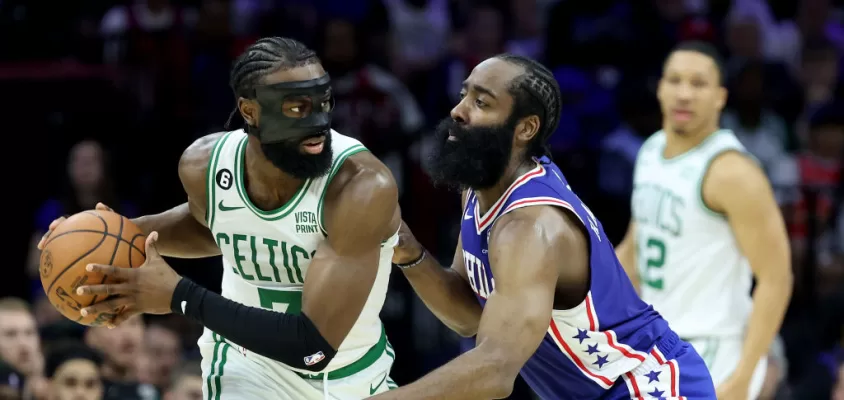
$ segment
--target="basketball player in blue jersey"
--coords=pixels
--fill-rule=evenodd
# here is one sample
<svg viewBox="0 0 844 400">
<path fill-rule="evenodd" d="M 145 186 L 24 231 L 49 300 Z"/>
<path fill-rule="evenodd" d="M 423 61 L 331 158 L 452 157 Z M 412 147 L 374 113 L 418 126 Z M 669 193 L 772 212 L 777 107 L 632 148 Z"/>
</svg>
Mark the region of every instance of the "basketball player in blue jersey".
<svg viewBox="0 0 844 400">
<path fill-rule="evenodd" d="M 549 71 L 534 61 L 513 55 L 501 55 L 481 62 L 464 82 L 460 101 L 439 127 L 431 173 L 435 180 L 464 189 L 461 234 L 451 268 L 443 268 L 427 254 L 405 227 L 393 258 L 424 302 L 446 324 L 464 336 L 478 335 L 476 347 L 412 384 L 375 397 L 380 400 L 455 399 L 500 399 L 508 396 L 518 373 L 542 399 L 715 399 L 715 389 L 703 360 L 688 343 L 681 341 L 657 312 L 639 299 L 596 218 L 571 190 L 559 168 L 546 156 L 545 143 L 557 127 L 561 104 L 559 87 Z"/>
</svg>

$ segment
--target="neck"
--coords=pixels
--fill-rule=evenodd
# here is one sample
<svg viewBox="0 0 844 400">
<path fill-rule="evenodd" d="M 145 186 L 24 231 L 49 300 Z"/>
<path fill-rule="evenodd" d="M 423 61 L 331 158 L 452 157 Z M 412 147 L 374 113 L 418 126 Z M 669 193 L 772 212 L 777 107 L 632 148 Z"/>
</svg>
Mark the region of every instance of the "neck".
<svg viewBox="0 0 844 400">
<path fill-rule="evenodd" d="M 247 144 L 244 163 L 244 183 L 247 194 L 254 204 L 266 210 L 270 210 L 280 207 L 288 201 L 304 181 L 293 177 L 276 167 L 268 160 L 264 156 L 260 148 L 260 144 L 256 138 L 250 137 Z"/>
<path fill-rule="evenodd" d="M 111 362 L 102 363 L 104 364 L 101 369 L 102 377 L 108 380 L 118 382 L 128 381 L 134 379 L 134 375 L 135 371 L 133 369 L 119 366 Z"/>
<path fill-rule="evenodd" d="M 508 166 L 496 184 L 489 188 L 475 190 L 479 202 L 480 214 L 486 213 L 489 209 L 497 200 L 501 198 L 514 181 L 535 167 L 536 165 L 533 160 L 525 161 L 521 155 L 516 159 L 511 159 Z"/>
<path fill-rule="evenodd" d="M 690 150 L 699 144 L 710 135 L 719 129 L 717 119 L 703 127 L 692 132 L 687 132 L 683 134 L 679 134 L 674 130 L 664 123 L 663 130 L 666 134 L 666 144 L 662 154 L 664 158 L 669 159 L 682 154 Z"/>
</svg>

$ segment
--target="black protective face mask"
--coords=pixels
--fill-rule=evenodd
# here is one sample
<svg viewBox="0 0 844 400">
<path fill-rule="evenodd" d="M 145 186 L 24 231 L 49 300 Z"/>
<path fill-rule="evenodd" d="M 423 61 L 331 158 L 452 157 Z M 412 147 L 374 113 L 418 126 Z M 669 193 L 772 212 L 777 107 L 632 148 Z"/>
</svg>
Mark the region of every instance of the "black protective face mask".
<svg viewBox="0 0 844 400">
<path fill-rule="evenodd" d="M 330 127 L 331 123 L 331 114 L 334 104 L 329 92 L 331 78 L 327 75 L 312 80 L 281 83 L 256 87 L 255 98 L 261 106 L 260 126 L 247 126 L 247 132 L 259 139 L 264 154 L 275 166 L 297 178 L 303 179 L 319 177 L 327 173 L 331 166 L 332 156 Z M 321 136 L 326 137 L 322 152 L 318 154 L 308 154 L 300 151 L 302 142 L 307 139 Z M 301 117 L 288 116 L 282 107 L 285 102 L 294 98 L 307 109 Z"/>
</svg>

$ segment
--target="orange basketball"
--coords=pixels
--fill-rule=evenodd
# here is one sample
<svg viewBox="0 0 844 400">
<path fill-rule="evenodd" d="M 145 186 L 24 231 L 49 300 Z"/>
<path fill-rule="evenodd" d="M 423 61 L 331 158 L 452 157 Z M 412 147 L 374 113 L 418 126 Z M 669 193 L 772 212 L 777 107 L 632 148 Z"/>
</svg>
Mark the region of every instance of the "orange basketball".
<svg viewBox="0 0 844 400">
<path fill-rule="evenodd" d="M 126 268 L 137 268 L 145 262 L 145 236 L 138 227 L 127 218 L 110 211 L 88 210 L 71 216 L 57 226 L 50 236 L 43 249 L 40 260 L 40 274 L 42 285 L 52 305 L 67 318 L 84 325 L 99 326 L 109 321 L 115 315 L 110 313 L 81 317 L 80 309 L 106 299 L 101 295 L 79 295 L 75 292 L 79 286 L 108 283 L 108 279 L 100 273 L 87 272 L 85 268 L 89 264 L 103 264 Z"/>
</svg>

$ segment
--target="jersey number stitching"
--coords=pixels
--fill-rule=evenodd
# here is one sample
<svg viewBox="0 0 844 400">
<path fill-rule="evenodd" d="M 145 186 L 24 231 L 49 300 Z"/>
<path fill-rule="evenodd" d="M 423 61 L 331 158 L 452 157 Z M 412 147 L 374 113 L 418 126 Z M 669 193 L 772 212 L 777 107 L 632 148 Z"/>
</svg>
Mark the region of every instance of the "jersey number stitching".
<svg viewBox="0 0 844 400">
<path fill-rule="evenodd" d="M 663 267 L 665 263 L 666 253 L 666 247 L 663 241 L 652 237 L 647 240 L 643 250 L 647 256 L 646 260 L 645 269 L 643 272 L 643 282 L 654 289 L 663 290 Z"/>
<path fill-rule="evenodd" d="M 261 307 L 271 310 L 282 312 L 289 314 L 296 315 L 300 314 L 302 306 L 302 292 L 298 291 L 287 291 L 273 290 L 262 288 L 258 288 L 258 294 Z M 274 305 L 277 304 L 286 305 L 285 310 L 277 310 Z"/>
</svg>

